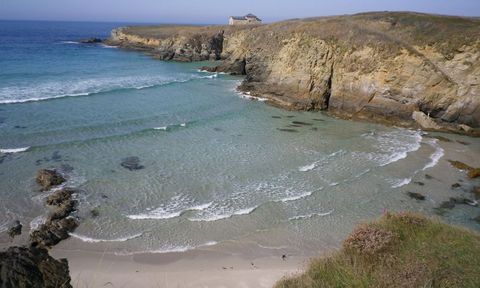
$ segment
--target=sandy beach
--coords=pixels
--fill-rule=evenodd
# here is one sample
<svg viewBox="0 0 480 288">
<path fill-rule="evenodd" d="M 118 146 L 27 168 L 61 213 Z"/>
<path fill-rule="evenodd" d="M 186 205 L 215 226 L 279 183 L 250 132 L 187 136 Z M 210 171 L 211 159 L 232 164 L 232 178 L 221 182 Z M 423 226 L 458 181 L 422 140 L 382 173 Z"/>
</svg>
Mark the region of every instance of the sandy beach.
<svg viewBox="0 0 480 288">
<path fill-rule="evenodd" d="M 57 248 L 52 250 L 52 255 L 57 258 L 65 257 L 69 260 L 70 272 L 73 287 L 272 287 L 274 283 L 283 277 L 297 273 L 307 264 L 309 260 L 293 257 L 287 257 L 285 261 L 281 257 L 273 257 L 259 258 L 227 255 L 219 252 L 211 251 L 192 251 L 183 253 L 141 254 L 126 256 L 119 256 L 107 253 L 62 250 Z"/>
</svg>

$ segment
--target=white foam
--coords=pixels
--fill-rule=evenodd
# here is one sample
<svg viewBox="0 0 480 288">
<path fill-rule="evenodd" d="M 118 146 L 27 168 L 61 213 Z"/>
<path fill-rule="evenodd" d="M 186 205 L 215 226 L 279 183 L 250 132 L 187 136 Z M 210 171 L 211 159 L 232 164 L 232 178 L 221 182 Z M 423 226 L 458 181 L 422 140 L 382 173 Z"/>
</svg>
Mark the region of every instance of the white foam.
<svg viewBox="0 0 480 288">
<path fill-rule="evenodd" d="M 102 78 L 98 77 L 89 79 L 66 79 L 63 81 L 54 81 L 38 83 L 32 82 L 10 86 L 0 88 L 0 104 L 6 104 L 21 103 L 68 97 L 85 96 L 117 90 L 128 89 L 143 89 L 175 83 L 182 83 L 196 79 L 207 78 L 212 75 L 203 77 L 196 75 L 181 74 L 177 78 L 157 76 L 138 76 L 108 77 Z"/>
<path fill-rule="evenodd" d="M 314 163 L 304 166 L 299 167 L 298 171 L 299 170 L 301 172 L 305 172 L 310 171 L 316 168 L 317 163 L 315 161 Z"/>
<path fill-rule="evenodd" d="M 0 149 L 0 153 L 9 154 L 18 153 L 27 151 L 30 147 L 21 147 L 23 148 L 18 148 L 4 149 Z"/>
<path fill-rule="evenodd" d="M 92 243 L 111 242 L 124 242 L 141 237 L 144 233 L 139 233 L 134 235 L 128 236 L 112 239 L 102 239 L 94 238 L 74 233 L 68 233 L 71 237 L 79 239 L 84 242 Z"/>
<path fill-rule="evenodd" d="M 101 44 L 101 47 L 108 49 L 117 49 L 118 47 L 117 46 L 113 46 L 104 44 Z"/>
<path fill-rule="evenodd" d="M 186 127 L 186 123 L 183 123 L 179 125 L 182 127 Z"/>
<path fill-rule="evenodd" d="M 444 155 L 444 149 L 439 146 L 437 142 L 439 141 L 435 139 L 436 140 L 429 143 L 432 147 L 436 148 L 435 149 L 434 153 L 430 155 L 430 157 L 431 161 L 425 165 L 422 169 L 423 170 L 425 170 L 433 167 L 437 165 L 439 161 Z"/>
<path fill-rule="evenodd" d="M 320 217 L 329 215 L 334 212 L 334 209 L 333 209 L 329 211 L 324 213 L 313 213 L 305 215 L 300 215 L 289 218 L 289 220 L 300 220 L 307 219 L 311 218 L 315 216 L 319 216 Z"/>
<path fill-rule="evenodd" d="M 257 206 L 253 206 L 255 207 L 251 207 L 238 210 L 231 213 L 217 214 L 211 213 L 206 216 L 197 218 L 188 218 L 188 220 L 195 222 L 205 221 L 206 222 L 218 221 L 219 220 L 226 219 L 230 218 L 234 216 L 245 215 L 247 215 L 251 213 L 259 207 Z"/>
<path fill-rule="evenodd" d="M 182 253 L 193 250 L 198 248 L 205 247 L 213 246 L 218 244 L 218 242 L 214 241 L 211 241 L 204 243 L 197 246 L 185 245 L 166 245 L 158 249 L 152 250 L 143 251 L 131 252 L 116 252 L 113 254 L 121 256 L 126 256 L 140 254 L 154 253 L 155 254 L 177 253 Z"/>
<path fill-rule="evenodd" d="M 211 206 L 213 202 L 202 204 L 194 206 L 189 207 L 185 209 L 175 211 L 171 211 L 171 208 L 160 207 L 154 210 L 149 211 L 148 213 L 144 213 L 133 215 L 127 215 L 128 218 L 135 220 L 158 219 L 156 220 L 176 218 L 180 216 L 184 213 L 188 211 L 199 211 L 204 210 Z M 176 207 L 175 203 L 173 208 L 177 208 Z"/>
<path fill-rule="evenodd" d="M 217 78 L 218 77 L 218 73 L 216 73 L 211 75 L 205 76 L 202 78 L 214 79 L 212 78 Z"/>
<path fill-rule="evenodd" d="M 406 178 L 402 179 L 398 179 L 392 184 L 391 188 L 398 188 L 409 184 L 412 180 L 412 178 Z"/>
<path fill-rule="evenodd" d="M 60 44 L 80 44 L 80 42 L 72 41 L 61 41 Z"/>
<path fill-rule="evenodd" d="M 415 131 L 413 135 L 413 143 L 408 144 L 402 141 L 395 139 L 397 137 L 394 133 L 382 135 L 380 141 L 385 141 L 384 145 L 389 146 L 387 147 L 391 152 L 393 149 L 393 153 L 392 153 L 382 160 L 379 166 L 383 167 L 384 166 L 394 163 L 407 157 L 409 153 L 417 151 L 421 146 L 422 137 L 420 131 Z"/>
<path fill-rule="evenodd" d="M 156 130 L 160 130 L 167 131 L 168 129 L 168 127 L 166 126 L 162 126 L 160 127 L 155 127 L 152 129 Z"/>
<path fill-rule="evenodd" d="M 29 222 L 30 230 L 30 231 L 34 231 L 36 230 L 42 225 L 46 223 L 46 217 L 44 215 L 40 215 L 31 220 L 30 224 Z"/>
<path fill-rule="evenodd" d="M 306 192 L 299 195 L 294 196 L 290 196 L 282 199 L 279 201 L 283 202 L 286 202 L 295 201 L 312 195 L 313 193 L 313 191 L 309 191 L 311 192 Z"/>
</svg>

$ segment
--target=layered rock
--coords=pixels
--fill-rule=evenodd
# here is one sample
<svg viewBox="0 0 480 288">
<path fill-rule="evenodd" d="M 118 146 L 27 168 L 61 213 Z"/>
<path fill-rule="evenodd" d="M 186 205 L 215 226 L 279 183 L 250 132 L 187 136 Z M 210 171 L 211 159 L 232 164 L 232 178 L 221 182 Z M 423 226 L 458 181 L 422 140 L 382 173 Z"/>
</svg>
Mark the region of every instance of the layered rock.
<svg viewBox="0 0 480 288">
<path fill-rule="evenodd" d="M 57 260 L 51 257 L 45 249 L 34 247 L 10 247 L 5 251 L 0 253 L 0 287 L 34 287 L 63 288 L 72 287 L 70 283 L 71 279 L 69 273 L 68 263 L 66 259 Z"/>
<path fill-rule="evenodd" d="M 353 119 L 365 119 L 408 126 L 419 125 L 414 119 L 429 120 L 426 129 L 451 131 L 476 135 L 480 126 L 480 19 L 430 15 L 417 13 L 393 13 L 383 12 L 342 16 L 294 20 L 253 27 L 234 29 L 223 27 L 188 27 L 188 33 L 177 27 L 124 28 L 113 32 L 112 39 L 121 44 L 142 47 L 163 55 L 157 58 L 185 61 L 205 60 L 207 57 L 192 57 L 202 50 L 189 48 L 202 46 L 185 43 L 204 42 L 211 37 L 213 29 L 222 30 L 223 45 L 207 46 L 218 55 L 207 59 L 224 59 L 223 64 L 206 70 L 247 75 L 239 89 L 269 99 L 269 103 L 289 109 L 304 110 L 326 110 L 335 115 Z M 198 41 L 198 35 L 211 35 Z M 420 112 L 429 117 L 417 117 L 423 115 L 413 112 Z"/>
</svg>

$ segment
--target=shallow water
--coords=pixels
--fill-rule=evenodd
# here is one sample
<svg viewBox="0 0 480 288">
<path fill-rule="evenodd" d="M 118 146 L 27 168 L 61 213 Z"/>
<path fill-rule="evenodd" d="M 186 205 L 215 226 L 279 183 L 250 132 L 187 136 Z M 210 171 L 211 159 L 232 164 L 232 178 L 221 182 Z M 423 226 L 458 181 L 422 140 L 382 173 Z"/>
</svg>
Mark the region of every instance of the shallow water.
<svg viewBox="0 0 480 288">
<path fill-rule="evenodd" d="M 433 208 L 452 193 L 445 183 L 422 187 L 429 197 L 428 201 L 418 202 L 405 197 L 406 189 L 416 189 L 414 181 L 425 181 L 425 173 L 434 173 L 445 159 L 445 144 L 418 131 L 334 119 L 318 113 L 284 111 L 244 98 L 234 90 L 241 78 L 196 71 L 203 63 L 175 63 L 155 61 L 144 55 L 98 45 L 81 45 L 75 42 L 79 38 L 93 36 L 105 37 L 111 28 L 121 24 L 72 23 L 61 25 L 50 22 L 0 22 L 0 65 L 5 68 L 0 71 L 0 225 L 4 231 L 9 220 L 17 219 L 34 228 L 46 213 L 42 203 L 45 193 L 40 193 L 34 182 L 35 171 L 42 168 L 59 168 L 68 176 L 68 186 L 78 187 L 80 226 L 65 245 L 73 249 L 107 249 L 119 254 L 180 251 L 201 247 L 232 245 L 274 251 L 281 250 L 300 255 L 335 246 L 358 222 L 379 216 L 384 210 L 412 210 L 434 215 Z M 450 222 L 479 230 L 479 225 L 470 220 L 479 211 L 472 207 L 462 207 L 442 217 Z M 461 153 L 479 152 L 480 141 L 458 136 L 447 136 L 453 139 L 466 139 L 471 144 L 453 146 Z M 143 169 L 131 170 L 120 165 L 126 157 L 137 157 Z M 99 212 L 98 218 L 90 215 L 92 208 Z M 450 177 L 464 177 L 460 172 Z"/>
</svg>

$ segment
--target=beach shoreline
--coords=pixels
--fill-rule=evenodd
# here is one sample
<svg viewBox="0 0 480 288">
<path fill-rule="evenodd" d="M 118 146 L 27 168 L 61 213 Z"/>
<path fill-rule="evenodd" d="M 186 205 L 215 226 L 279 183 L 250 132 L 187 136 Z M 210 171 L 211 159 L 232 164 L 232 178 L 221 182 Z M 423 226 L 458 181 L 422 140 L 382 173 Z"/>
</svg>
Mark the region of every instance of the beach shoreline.
<svg viewBox="0 0 480 288">
<path fill-rule="evenodd" d="M 162 253 L 147 253 L 122 256 L 107 252 L 97 252 L 65 250 L 60 248 L 53 248 L 50 253 L 54 258 L 68 258 L 72 287 L 79 287 L 272 287 L 277 281 L 286 276 L 291 276 L 301 272 L 307 265 L 310 259 L 301 257 L 287 257 L 284 261 L 281 256 L 256 258 L 243 255 L 229 255 L 222 252 L 211 250 L 195 250 L 184 252 Z"/>
</svg>

